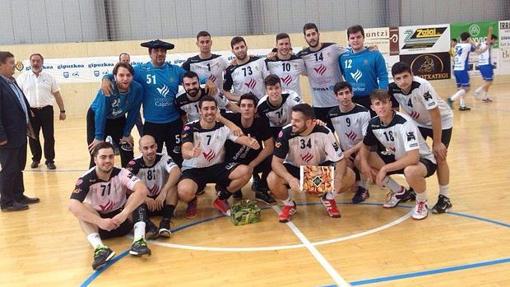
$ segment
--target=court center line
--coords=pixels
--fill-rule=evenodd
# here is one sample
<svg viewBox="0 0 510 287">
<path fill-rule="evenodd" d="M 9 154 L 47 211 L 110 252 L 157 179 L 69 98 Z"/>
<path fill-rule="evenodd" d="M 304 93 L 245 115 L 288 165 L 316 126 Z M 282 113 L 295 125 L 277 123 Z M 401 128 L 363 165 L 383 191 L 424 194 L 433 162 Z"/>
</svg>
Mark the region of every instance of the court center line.
<svg viewBox="0 0 510 287">
<path fill-rule="evenodd" d="M 286 222 L 286 224 L 304 245 L 308 250 L 315 258 L 325 270 L 333 279 L 337 285 L 337 286 L 342 287 L 348 287 L 352 286 L 346 281 L 340 275 L 327 260 L 317 249 L 299 229 L 292 221 Z M 278 215 L 280 211 L 279 206 L 273 206 L 272 208 Z"/>
</svg>

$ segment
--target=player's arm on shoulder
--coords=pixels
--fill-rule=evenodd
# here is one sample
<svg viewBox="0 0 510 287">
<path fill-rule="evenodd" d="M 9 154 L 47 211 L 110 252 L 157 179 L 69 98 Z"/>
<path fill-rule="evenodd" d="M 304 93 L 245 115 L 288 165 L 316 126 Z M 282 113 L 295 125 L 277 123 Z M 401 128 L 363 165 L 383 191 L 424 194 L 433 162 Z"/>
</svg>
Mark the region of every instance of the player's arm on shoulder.
<svg viewBox="0 0 510 287">
<path fill-rule="evenodd" d="M 229 129 L 230 129 L 233 135 L 237 136 L 241 136 L 243 133 L 240 127 L 239 127 L 231 121 L 225 118 L 218 110 L 217 113 L 216 120 L 224 125 Z"/>
</svg>

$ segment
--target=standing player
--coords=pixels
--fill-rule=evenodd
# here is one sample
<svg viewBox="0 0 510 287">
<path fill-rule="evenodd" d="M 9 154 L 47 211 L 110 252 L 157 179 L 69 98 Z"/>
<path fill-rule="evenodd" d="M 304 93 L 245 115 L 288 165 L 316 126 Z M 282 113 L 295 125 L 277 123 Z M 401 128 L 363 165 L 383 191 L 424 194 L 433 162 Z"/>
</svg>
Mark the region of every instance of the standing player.
<svg viewBox="0 0 510 287">
<path fill-rule="evenodd" d="M 381 53 L 377 50 L 370 50 L 364 46 L 364 42 L 365 36 L 363 27 L 359 25 L 355 25 L 347 28 L 347 35 L 350 48 L 338 58 L 338 64 L 345 79 L 353 88 L 354 96 L 352 100 L 370 110 L 370 94 L 375 89 L 387 89 L 388 85 L 388 74 L 385 61 Z M 375 112 L 371 111 L 371 115 L 375 117 Z"/>
<path fill-rule="evenodd" d="M 157 153 L 157 144 L 152 136 L 146 135 L 139 139 L 139 150 L 142 155 L 129 162 L 127 169 L 144 182 L 148 189 L 148 193 L 144 203 L 147 205 L 149 217 L 158 215 L 162 217 L 160 222 L 159 231 L 149 219 L 147 221 L 147 229 L 150 234 L 149 238 L 153 239 L 159 236 L 169 238 L 171 233 L 170 223 L 177 203 L 177 183 L 181 175 L 180 169 L 167 154 Z"/>
<path fill-rule="evenodd" d="M 353 103 L 352 86 L 347 82 L 340 82 L 334 85 L 334 91 L 339 104 L 338 106 L 331 109 L 328 114 L 329 120 L 333 125 L 345 157 L 350 168 L 360 170 L 359 157 L 359 151 L 363 143 L 362 142 L 364 136 L 369 122 L 371 118 L 370 113 L 367 108 L 359 104 Z M 369 196 L 369 192 L 364 179 L 360 177 L 356 182 L 357 188 L 355 194 L 351 201 L 356 204 L 365 201 Z M 357 177 L 360 174 L 356 172 Z"/>
<path fill-rule="evenodd" d="M 237 36 L 231 39 L 231 45 L 232 51 L 235 56 L 235 64 L 231 65 L 226 69 L 225 76 L 225 80 L 223 86 L 224 93 L 228 99 L 238 102 L 242 94 L 251 92 L 256 95 L 260 100 L 264 95 L 264 77 L 263 73 L 264 67 L 264 60 L 257 57 L 248 55 L 248 47 L 244 38 Z"/>
<path fill-rule="evenodd" d="M 211 52 L 212 42 L 210 33 L 206 31 L 200 31 L 196 37 L 196 44 L 199 49 L 199 54 L 193 57 L 188 58 L 182 65 L 182 68 L 187 71 L 192 71 L 198 74 L 200 82 L 202 83 L 206 82 L 206 88 L 209 92 L 209 88 L 213 87 L 216 89 L 210 90 L 210 95 L 215 94 L 216 91 L 222 91 L 223 87 L 223 74 L 228 65 L 227 60 L 220 55 L 214 54 Z"/>
<path fill-rule="evenodd" d="M 475 51 L 476 47 L 475 43 L 473 42 L 469 33 L 467 32 L 463 32 L 460 37 L 461 37 L 461 43 L 459 43 L 455 46 L 454 69 L 454 74 L 456 79 L 457 87 L 458 91 L 453 95 L 447 99 L 449 106 L 452 107 L 454 101 L 460 98 L 460 104 L 459 111 L 468 111 L 472 109 L 465 105 L 464 98 L 465 94 L 469 91 L 470 85 L 470 81 L 468 72 L 469 66 L 469 53 Z"/>
<path fill-rule="evenodd" d="M 311 90 L 314 112 L 317 118 L 326 123 L 327 123 L 327 113 L 333 107 L 337 106 L 337 102 L 334 96 L 333 89 L 334 85 L 342 78 L 341 72 L 338 65 L 338 59 L 341 54 L 345 52 L 345 49 L 334 43 L 324 43 L 320 42 L 320 34 L 317 27 L 314 23 L 308 23 L 304 25 L 303 30 L 305 40 L 309 46 L 296 55 L 304 60 L 306 72 Z M 328 126 L 332 129 L 331 125 Z"/>
<path fill-rule="evenodd" d="M 480 47 L 476 50 L 479 54 L 479 58 L 478 63 L 480 73 L 485 83 L 474 91 L 474 96 L 478 98 L 482 97 L 482 102 L 489 103 L 493 101 L 488 94 L 489 89 L 492 84 L 494 75 L 493 66 L 492 67 L 491 49 L 492 45 L 494 45 L 497 40 L 497 36 L 493 34 L 493 29 L 491 25 L 488 30 L 487 38 L 485 42 L 481 43 Z"/>
<path fill-rule="evenodd" d="M 292 107 L 302 102 L 302 101 L 298 94 L 290 90 L 282 91 L 280 78 L 276 75 L 269 75 L 264 80 L 264 84 L 266 88 L 267 95 L 260 99 L 257 107 L 257 111 L 260 116 L 266 118 L 268 121 L 274 138 L 276 138 L 281 129 L 291 121 L 291 111 Z"/>
<path fill-rule="evenodd" d="M 305 68 L 303 60 L 292 53 L 292 47 L 290 37 L 287 33 L 280 33 L 276 35 L 276 56 L 273 58 L 269 58 L 265 59 L 266 68 L 264 77 L 266 77 L 270 74 L 277 75 L 281 80 L 283 89 L 295 91 L 299 95 L 301 95 L 300 82 L 300 75 L 305 74 Z"/>
<path fill-rule="evenodd" d="M 114 167 L 114 152 L 111 143 L 103 142 L 94 147 L 93 156 L 96 166 L 79 178 L 77 182 L 69 203 L 69 209 L 78 220 L 82 230 L 87 235 L 87 239 L 94 249 L 94 257 L 92 268 L 96 269 L 114 257 L 115 252 L 102 243 L 102 239 L 126 235 L 134 228 L 134 237 L 129 253 L 136 256 L 152 254 L 145 240 L 145 221 L 147 209 L 143 203 L 147 193 L 147 188 L 137 177 L 127 170 Z"/>
<path fill-rule="evenodd" d="M 416 191 L 416 205 L 412 213 L 412 218 L 418 220 L 425 219 L 428 214 L 426 187 L 425 178 L 432 175 L 436 169 L 436 163 L 434 157 L 414 122 L 407 116 L 393 110 L 389 93 L 385 90 L 374 90 L 370 97 L 372 102 L 372 107 L 378 115 L 370 120 L 360 151 L 361 169 L 364 177 L 371 180 L 381 187 L 385 186 L 391 189 L 390 195 L 382 206 L 386 208 L 392 208 L 397 206 L 399 202 L 408 197 L 411 191 L 406 189 L 391 179 L 389 175 L 398 173 L 404 175 L 410 187 Z M 384 154 L 382 158 L 378 153 Z"/>
<path fill-rule="evenodd" d="M 347 167 L 346 161 L 333 133 L 327 127 L 318 125 L 314 119 L 314 113 L 312 107 L 307 104 L 298 104 L 292 108 L 292 123 L 282 129 L 276 141 L 274 155 L 272 161 L 272 171 L 269 175 L 268 180 L 269 188 L 276 198 L 283 201 L 284 206 L 279 214 L 279 221 L 283 223 L 290 221 L 292 215 L 296 213 L 296 204 L 289 193 L 289 186 L 292 192 L 298 192 L 300 187 L 299 181 L 301 165 L 335 165 L 334 187 L 332 191 L 325 193 L 321 200 L 329 216 L 336 218 L 341 216 L 336 204 L 335 198 L 337 194 L 350 188 L 354 182 L 354 175 L 351 169 Z"/>
<path fill-rule="evenodd" d="M 217 105 L 215 99 L 209 96 L 205 96 L 199 103 L 200 113 L 200 120 L 187 124 L 183 130 L 183 136 L 182 152 L 184 159 L 182 169 L 183 170 L 181 179 L 178 185 L 178 195 L 180 199 L 186 202 L 190 202 L 196 200 L 196 195 L 197 191 L 203 190 L 207 183 L 216 183 L 218 187 L 218 197 L 213 204 L 215 208 L 225 215 L 230 215 L 230 208 L 227 200 L 232 193 L 242 188 L 249 180 L 251 176 L 251 170 L 248 166 L 235 163 L 229 163 L 225 162 L 225 152 L 224 145 L 227 140 L 233 141 L 257 150 L 261 147 L 257 141 L 258 140 L 245 136 L 236 137 L 230 129 L 216 121 L 217 109 Z"/>
<path fill-rule="evenodd" d="M 401 107 L 415 122 L 418 127 L 421 134 L 425 140 L 430 136 L 433 140 L 432 148 L 437 164 L 437 176 L 439 184 L 439 197 L 437 203 L 431 210 L 435 213 L 443 213 L 452 207 L 448 194 L 449 174 L 449 167 L 446 160 L 447 154 L 447 149 L 451 138 L 453 125 L 453 113 L 446 103 L 438 96 L 435 90 L 428 81 L 419 77 L 413 75 L 410 67 L 407 63 L 399 62 L 392 66 L 392 73 L 394 81 L 389 87 L 389 92 L 399 103 Z"/>
<path fill-rule="evenodd" d="M 249 166 L 253 171 L 253 179 L 252 188 L 255 192 L 255 198 L 270 204 L 276 203 L 275 201 L 268 193 L 267 178 L 271 170 L 271 157 L 274 147 L 274 143 L 268 121 L 265 117 L 257 117 L 257 99 L 255 95 L 249 93 L 241 96 L 240 103 L 240 113 L 226 113 L 224 116 L 240 128 L 245 135 L 253 136 L 264 149 L 255 150 L 249 147 L 229 141 L 228 140 L 225 147 L 226 151 L 226 158 L 228 162 L 235 162 Z M 242 198 L 242 193 L 239 191 L 234 194 L 234 198 Z"/>
<path fill-rule="evenodd" d="M 139 114 L 140 107 L 143 97 L 143 90 L 142 86 L 133 80 L 134 71 L 130 64 L 123 63 L 117 63 L 112 71 L 115 79 L 112 84 L 113 88 L 110 92 L 110 96 L 105 96 L 103 90 L 99 90 L 94 100 L 87 113 L 87 142 L 89 146 L 89 151 L 92 152 L 97 144 L 104 141 L 107 136 L 111 136 L 113 142 L 119 146 L 121 144 L 129 144 L 132 148 L 133 144 L 130 134 L 133 127 Z M 122 167 L 126 167 L 128 162 L 133 158 L 133 151 L 121 147 L 120 152 Z M 94 165 L 92 156 L 90 162 L 90 168 Z"/>
</svg>

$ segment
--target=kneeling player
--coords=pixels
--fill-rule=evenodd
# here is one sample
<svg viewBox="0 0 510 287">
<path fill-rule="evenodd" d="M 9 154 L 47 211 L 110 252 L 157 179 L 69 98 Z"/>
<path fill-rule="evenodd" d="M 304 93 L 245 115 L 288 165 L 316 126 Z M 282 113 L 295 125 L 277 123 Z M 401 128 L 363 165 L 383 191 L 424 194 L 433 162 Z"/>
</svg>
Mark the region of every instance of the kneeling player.
<svg viewBox="0 0 510 287">
<path fill-rule="evenodd" d="M 113 251 L 102 243 L 101 239 L 122 236 L 130 232 L 134 225 L 134 239 L 129 253 L 133 255 L 138 256 L 151 253 L 145 240 L 145 229 L 146 207 L 143 203 L 147 193 L 147 188 L 137 177 L 127 170 L 114 167 L 114 152 L 112 144 L 102 142 L 97 144 L 92 154 L 96 166 L 78 179 L 70 200 L 69 209 L 79 221 L 81 228 L 87 235 L 87 239 L 94 249 L 94 260 L 91 268 L 96 269 L 103 265 L 115 255 Z M 132 192 L 128 198 L 128 192 Z"/>
<path fill-rule="evenodd" d="M 180 169 L 167 154 L 157 153 L 157 144 L 154 138 L 148 134 L 139 139 L 139 149 L 142 155 L 136 158 L 129 163 L 127 168 L 145 183 L 148 189 L 148 195 L 145 200 L 149 212 L 149 216 L 156 216 L 160 215 L 162 217 L 160 222 L 159 229 L 149 220 L 147 220 L 147 238 L 154 239 L 160 236 L 168 238 L 171 234 L 170 223 L 177 201 L 177 183 L 181 175 Z"/>
<path fill-rule="evenodd" d="M 313 108 L 307 104 L 299 104 L 292 107 L 291 124 L 283 128 L 276 141 L 272 164 L 273 171 L 269 174 L 268 181 L 269 188 L 276 198 L 283 201 L 284 206 L 279 215 L 279 222 L 288 222 L 296 211 L 296 204 L 289 193 L 288 188 L 295 192 L 300 191 L 300 165 L 335 165 L 335 179 L 333 191 L 325 193 L 321 200 L 330 217 L 341 217 L 340 213 L 336 205 L 335 196 L 351 187 L 354 182 L 354 173 L 347 165 L 341 150 L 331 130 L 325 126 L 321 126 L 316 123 Z"/>
<path fill-rule="evenodd" d="M 398 203 L 408 196 L 411 192 L 389 178 L 389 175 L 398 173 L 404 174 L 407 182 L 416 193 L 416 205 L 412 214 L 413 219 L 421 220 L 427 217 L 428 213 L 425 177 L 433 175 L 437 167 L 434 157 L 415 124 L 408 116 L 393 110 L 389 93 L 385 90 L 375 90 L 371 95 L 372 108 L 378 115 L 370 120 L 360 153 L 361 157 L 361 169 L 364 177 L 371 180 L 381 187 L 386 186 L 392 190 L 383 207 L 388 208 L 396 207 Z"/>
</svg>

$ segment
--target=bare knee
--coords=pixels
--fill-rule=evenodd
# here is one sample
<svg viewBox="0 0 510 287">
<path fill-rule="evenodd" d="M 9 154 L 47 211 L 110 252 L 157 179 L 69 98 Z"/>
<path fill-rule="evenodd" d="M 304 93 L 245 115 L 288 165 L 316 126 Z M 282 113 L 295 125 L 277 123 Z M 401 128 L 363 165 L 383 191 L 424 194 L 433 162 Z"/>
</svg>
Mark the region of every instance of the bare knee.
<svg viewBox="0 0 510 287">
<path fill-rule="evenodd" d="M 179 199 L 185 202 L 190 202 L 195 196 L 197 190 L 197 186 L 196 183 L 189 179 L 185 179 L 181 181 L 180 181 L 177 188 L 178 195 Z"/>
</svg>

